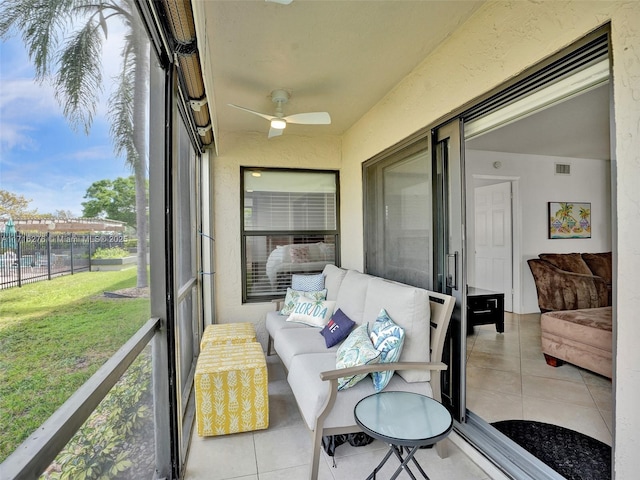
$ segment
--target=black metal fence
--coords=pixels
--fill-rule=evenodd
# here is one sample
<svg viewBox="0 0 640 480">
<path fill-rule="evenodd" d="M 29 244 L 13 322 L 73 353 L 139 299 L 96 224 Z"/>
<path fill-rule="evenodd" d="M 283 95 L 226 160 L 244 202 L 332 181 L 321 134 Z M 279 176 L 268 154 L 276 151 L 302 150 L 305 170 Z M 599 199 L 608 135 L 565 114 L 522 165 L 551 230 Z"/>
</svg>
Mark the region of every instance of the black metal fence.
<svg viewBox="0 0 640 480">
<path fill-rule="evenodd" d="M 78 234 L 24 233 L 8 234 L 0 231 L 0 289 L 12 287 L 44 280 L 49 280 L 55 276 L 80 272 L 91 270 L 91 255 L 99 248 L 124 247 L 125 236 L 121 234 Z"/>
</svg>

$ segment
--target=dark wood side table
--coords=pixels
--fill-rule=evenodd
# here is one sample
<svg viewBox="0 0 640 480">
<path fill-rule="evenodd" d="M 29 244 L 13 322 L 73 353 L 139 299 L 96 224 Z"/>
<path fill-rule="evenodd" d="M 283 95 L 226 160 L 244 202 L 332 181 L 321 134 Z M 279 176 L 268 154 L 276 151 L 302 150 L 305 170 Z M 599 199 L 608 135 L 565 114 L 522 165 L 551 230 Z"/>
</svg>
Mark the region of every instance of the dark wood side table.
<svg viewBox="0 0 640 480">
<path fill-rule="evenodd" d="M 474 287 L 468 287 L 467 296 L 467 334 L 473 334 L 473 327 L 477 325 L 495 324 L 497 333 L 504 333 L 504 293 L 481 289 Z"/>
</svg>

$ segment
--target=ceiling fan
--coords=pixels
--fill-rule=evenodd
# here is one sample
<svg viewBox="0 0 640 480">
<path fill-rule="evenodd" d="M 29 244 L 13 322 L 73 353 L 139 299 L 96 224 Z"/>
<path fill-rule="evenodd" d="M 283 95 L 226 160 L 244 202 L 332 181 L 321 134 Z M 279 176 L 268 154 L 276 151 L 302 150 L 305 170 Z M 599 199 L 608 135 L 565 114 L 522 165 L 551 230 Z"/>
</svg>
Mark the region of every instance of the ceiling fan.
<svg viewBox="0 0 640 480">
<path fill-rule="evenodd" d="M 229 104 L 229 106 L 246 111 L 270 121 L 270 128 L 268 138 L 282 135 L 287 123 L 295 124 L 316 125 L 326 125 L 331 124 L 331 119 L 329 113 L 325 112 L 314 112 L 302 113 L 284 116 L 283 109 L 283 105 L 288 102 L 290 95 L 286 90 L 278 89 L 271 93 L 272 102 L 276 104 L 275 115 L 264 114 L 247 108 L 232 104 Z"/>
</svg>

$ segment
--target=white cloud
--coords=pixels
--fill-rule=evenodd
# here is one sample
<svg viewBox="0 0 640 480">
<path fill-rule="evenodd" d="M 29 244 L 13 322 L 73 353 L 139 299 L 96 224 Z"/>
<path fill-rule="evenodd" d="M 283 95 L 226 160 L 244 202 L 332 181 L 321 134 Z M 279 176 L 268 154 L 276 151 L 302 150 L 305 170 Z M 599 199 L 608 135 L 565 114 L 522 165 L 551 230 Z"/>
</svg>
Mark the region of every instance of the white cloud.
<svg viewBox="0 0 640 480">
<path fill-rule="evenodd" d="M 28 133 L 34 129 L 31 126 L 9 123 L 2 122 L 0 132 L 0 151 L 13 149 L 17 147 L 21 148 L 22 150 L 29 151 L 36 149 L 36 145 L 32 138 Z M 3 164 L 7 159 L 3 159 Z"/>
</svg>

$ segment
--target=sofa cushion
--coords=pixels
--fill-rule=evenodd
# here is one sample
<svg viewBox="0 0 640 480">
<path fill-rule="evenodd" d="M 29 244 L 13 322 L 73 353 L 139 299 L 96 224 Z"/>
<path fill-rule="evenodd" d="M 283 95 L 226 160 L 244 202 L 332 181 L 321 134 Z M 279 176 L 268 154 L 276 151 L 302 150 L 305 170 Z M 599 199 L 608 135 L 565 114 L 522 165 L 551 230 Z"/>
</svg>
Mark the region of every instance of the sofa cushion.
<svg viewBox="0 0 640 480">
<path fill-rule="evenodd" d="M 265 320 L 265 326 L 268 333 L 273 340 L 277 337 L 278 333 L 281 329 L 298 328 L 308 328 L 306 325 L 298 323 L 292 322 L 287 322 L 286 320 L 288 317 L 280 314 L 279 311 L 271 311 L 267 312 Z"/>
<path fill-rule="evenodd" d="M 306 292 L 323 290 L 325 288 L 324 284 L 325 282 L 323 274 L 293 274 L 292 279 L 291 288 L 294 290 L 302 291 Z"/>
<path fill-rule="evenodd" d="M 541 330 L 555 335 L 559 337 L 573 340 L 583 344 L 592 346 L 606 351 L 611 352 L 613 343 L 612 334 L 612 307 L 608 306 L 606 307 L 550 312 L 541 315 Z"/>
<path fill-rule="evenodd" d="M 324 328 L 320 332 L 324 337 L 327 348 L 330 348 L 340 342 L 348 336 L 355 323 L 344 314 L 339 308 L 334 313 L 332 317 Z"/>
<path fill-rule="evenodd" d="M 399 360 L 403 362 L 430 362 L 430 323 L 431 313 L 429 299 L 429 294 L 426 290 L 384 280 L 380 278 L 372 278 L 369 284 L 366 299 L 366 306 L 364 316 L 367 321 L 373 323 L 381 309 L 385 309 L 393 320 L 404 329 L 405 337 L 403 348 Z M 407 382 L 421 382 L 430 380 L 430 371 L 407 370 L 398 372 Z"/>
<path fill-rule="evenodd" d="M 585 262 L 593 274 L 603 278 L 607 284 L 612 284 L 612 255 L 610 251 L 605 253 L 582 253 L 582 257 Z"/>
<path fill-rule="evenodd" d="M 296 329 L 282 329 L 274 339 L 274 347 L 277 352 L 280 359 L 286 368 L 289 369 L 293 358 L 299 355 L 305 355 L 311 353 L 322 353 L 333 352 L 335 358 L 335 353 L 338 349 L 338 345 L 332 347 L 327 349 L 323 336 L 319 333 L 321 329 L 305 326 L 304 328 Z M 331 369 L 335 369 L 335 361 L 331 367 Z"/>
<path fill-rule="evenodd" d="M 560 254 L 544 253 L 539 255 L 539 258 L 548 262 L 561 270 L 582 274 L 593 275 L 587 264 L 579 253 L 564 253 Z"/>
<path fill-rule="evenodd" d="M 381 354 L 380 363 L 391 363 L 399 360 L 405 336 L 404 329 L 396 324 L 389 316 L 383 308 L 371 328 L 370 337 L 374 346 Z M 372 374 L 374 388 L 376 392 L 382 391 L 386 386 L 394 373 L 393 369 L 384 371 L 374 372 Z"/>
<path fill-rule="evenodd" d="M 339 347 L 336 354 L 336 361 L 335 368 L 338 369 L 370 364 L 380 362 L 381 353 L 374 348 L 368 333 L 368 324 L 363 324 L 353 330 L 345 340 Z M 342 377 L 338 379 L 338 391 L 352 387 L 365 378 L 368 374 L 358 374 Z"/>
<path fill-rule="evenodd" d="M 338 267 L 332 264 L 326 264 L 323 271 L 323 275 L 325 278 L 325 287 L 327 290 L 327 300 L 336 300 L 342 282 L 347 272 L 347 270 Z"/>
<path fill-rule="evenodd" d="M 364 318 L 365 302 L 369 281 L 375 277 L 352 270 L 348 270 L 341 284 L 336 300 L 336 309 L 339 308 L 352 320 L 358 324 L 363 324 Z M 378 309 L 375 315 L 377 315 Z"/>
<path fill-rule="evenodd" d="M 319 300 L 313 300 L 306 297 L 300 297 L 296 303 L 293 311 L 286 320 L 289 322 L 293 322 L 302 323 L 309 326 L 322 328 L 327 324 L 333 313 L 335 304 L 335 301 Z"/>
<path fill-rule="evenodd" d="M 316 419 L 329 394 L 329 382 L 320 380 L 320 373 L 335 369 L 336 353 L 324 351 L 326 353 L 313 353 L 295 356 L 292 360 L 287 379 L 302 414 L 304 420 L 309 429 L 314 430 Z M 353 412 L 356 404 L 364 397 L 375 393 L 372 382 L 364 381 L 348 389 L 339 391 L 333 408 L 326 418 L 324 424 L 324 428 L 331 428 L 349 426 L 356 426 Z M 427 382 L 407 383 L 396 372 L 384 391 L 410 391 L 432 397 L 431 385 Z"/>
<path fill-rule="evenodd" d="M 286 294 L 283 306 L 280 312 L 283 315 L 290 315 L 293 311 L 295 307 L 297 300 L 301 297 L 307 297 L 314 300 L 326 300 L 327 290 L 325 289 L 317 291 L 310 291 L 308 292 L 295 290 L 291 288 L 287 288 L 287 294 Z"/>
</svg>

